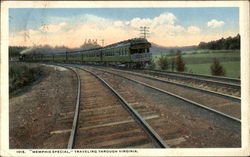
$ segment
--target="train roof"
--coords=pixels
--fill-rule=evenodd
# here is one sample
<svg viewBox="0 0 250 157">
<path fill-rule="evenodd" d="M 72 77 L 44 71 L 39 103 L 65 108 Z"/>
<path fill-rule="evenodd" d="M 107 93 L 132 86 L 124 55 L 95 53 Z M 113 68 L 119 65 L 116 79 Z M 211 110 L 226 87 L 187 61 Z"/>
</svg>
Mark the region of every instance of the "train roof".
<svg viewBox="0 0 250 157">
<path fill-rule="evenodd" d="M 112 44 L 102 47 L 95 48 L 83 50 L 76 50 L 70 51 L 66 51 L 55 53 L 53 54 L 55 55 L 62 55 L 66 52 L 70 53 L 71 54 L 81 53 L 85 52 L 86 53 L 90 51 L 93 51 L 102 49 L 106 50 L 104 49 L 117 48 L 123 46 L 139 44 L 143 44 L 147 43 L 151 44 L 144 38 L 134 38 L 130 39 L 122 41 Z M 52 54 L 44 54 L 44 56 L 47 56 L 52 55 Z"/>
<path fill-rule="evenodd" d="M 111 48 L 115 47 L 119 47 L 121 46 L 132 45 L 142 43 L 150 43 L 144 38 L 132 38 L 134 39 L 130 39 L 122 41 L 112 44 L 108 45 L 102 48 L 106 49 L 104 48 L 108 48 L 113 47 Z"/>
<path fill-rule="evenodd" d="M 102 47 L 90 49 L 84 50 L 80 50 L 70 51 L 71 54 L 86 52 L 86 53 L 90 51 L 93 51 L 103 49 L 103 50 L 113 48 L 117 48 L 123 46 L 132 45 L 139 44 L 150 43 L 144 38 L 133 38 L 131 39 L 130 39 L 122 41 L 112 44 Z"/>
</svg>

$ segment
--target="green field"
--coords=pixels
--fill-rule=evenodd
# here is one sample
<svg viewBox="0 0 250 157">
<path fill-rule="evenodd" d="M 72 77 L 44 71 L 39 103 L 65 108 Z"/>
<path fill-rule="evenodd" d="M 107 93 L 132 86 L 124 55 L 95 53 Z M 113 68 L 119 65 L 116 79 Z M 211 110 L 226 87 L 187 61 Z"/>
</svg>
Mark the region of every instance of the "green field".
<svg viewBox="0 0 250 157">
<path fill-rule="evenodd" d="M 240 76 L 240 54 L 239 50 L 212 50 L 204 50 L 202 51 L 184 52 L 182 56 L 184 61 L 186 65 L 186 70 L 185 72 L 197 74 L 211 75 L 210 68 L 210 67 L 213 62 L 215 58 L 219 60 L 221 64 L 224 68 L 226 72 L 225 76 L 228 77 L 235 78 L 239 78 Z M 175 57 L 172 53 L 172 55 L 167 54 L 169 61 Z M 157 58 L 161 55 L 153 55 L 155 62 Z"/>
<path fill-rule="evenodd" d="M 221 65 L 225 68 L 226 74 L 225 76 L 228 77 L 235 78 L 239 78 L 240 76 L 240 61 L 233 61 L 231 62 L 221 62 Z M 205 64 L 188 64 L 186 65 L 187 69 L 187 72 L 192 72 L 190 73 L 198 74 L 211 75 L 210 68 L 211 64 L 207 63 L 203 63 Z"/>
</svg>

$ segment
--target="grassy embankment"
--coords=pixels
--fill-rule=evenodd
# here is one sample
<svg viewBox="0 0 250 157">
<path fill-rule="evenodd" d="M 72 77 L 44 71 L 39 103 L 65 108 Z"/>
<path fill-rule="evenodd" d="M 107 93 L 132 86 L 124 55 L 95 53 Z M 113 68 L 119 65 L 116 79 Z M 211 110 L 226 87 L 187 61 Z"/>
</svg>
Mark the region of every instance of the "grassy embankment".
<svg viewBox="0 0 250 157">
<path fill-rule="evenodd" d="M 41 67 L 37 65 L 33 65 L 24 63 L 10 62 L 9 65 L 9 92 L 11 96 L 17 94 L 18 90 L 25 86 L 29 85 L 33 82 L 37 80 L 42 74 L 42 72 Z"/>
<path fill-rule="evenodd" d="M 210 67 L 213 63 L 213 59 L 218 59 L 225 70 L 226 72 L 225 77 L 238 78 L 240 78 L 240 54 L 239 50 L 199 50 L 201 51 L 183 52 L 182 51 L 182 56 L 184 61 L 186 65 L 186 70 L 185 72 L 197 74 L 211 75 Z M 170 63 L 171 59 L 175 57 L 176 56 L 172 54 L 168 54 L 168 58 Z M 160 56 L 158 55 L 154 55 L 154 60 L 156 60 Z"/>
</svg>

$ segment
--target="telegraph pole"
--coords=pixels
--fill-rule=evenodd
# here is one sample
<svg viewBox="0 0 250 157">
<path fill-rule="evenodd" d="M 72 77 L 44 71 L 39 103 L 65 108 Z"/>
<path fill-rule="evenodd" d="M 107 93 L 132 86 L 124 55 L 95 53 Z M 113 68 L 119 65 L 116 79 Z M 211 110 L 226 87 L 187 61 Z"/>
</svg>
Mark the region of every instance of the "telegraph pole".
<svg viewBox="0 0 250 157">
<path fill-rule="evenodd" d="M 145 38 L 146 39 L 149 35 L 149 29 L 150 27 L 143 26 L 143 28 L 141 25 L 140 30 L 140 36 L 141 38 Z"/>
<path fill-rule="evenodd" d="M 104 45 L 104 39 L 100 40 L 102 41 L 102 48 Z"/>
</svg>

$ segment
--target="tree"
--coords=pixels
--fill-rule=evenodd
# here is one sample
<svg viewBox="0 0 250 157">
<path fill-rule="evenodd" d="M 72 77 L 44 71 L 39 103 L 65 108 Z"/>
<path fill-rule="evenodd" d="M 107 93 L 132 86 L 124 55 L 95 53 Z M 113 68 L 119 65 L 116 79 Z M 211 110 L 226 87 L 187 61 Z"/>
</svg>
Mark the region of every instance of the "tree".
<svg viewBox="0 0 250 157">
<path fill-rule="evenodd" d="M 211 73 L 212 75 L 221 76 L 225 76 L 225 69 L 224 69 L 222 65 L 221 67 L 219 60 L 215 59 L 214 59 L 213 63 L 210 67 Z"/>
<path fill-rule="evenodd" d="M 155 69 L 156 65 L 154 59 L 151 59 L 149 62 L 148 66 L 146 67 L 149 69 Z"/>
<path fill-rule="evenodd" d="M 80 48 L 85 50 L 87 49 L 98 48 L 102 46 L 98 45 L 96 41 L 91 41 L 91 40 L 90 38 L 88 42 L 84 41 L 86 42 L 80 46 Z"/>
<path fill-rule="evenodd" d="M 206 43 L 204 42 L 200 42 L 200 45 L 199 43 L 198 48 L 203 49 L 221 50 L 231 49 L 233 49 L 231 50 L 240 49 L 240 35 L 238 34 L 237 36 L 233 37 L 231 37 L 231 36 L 225 39 L 223 38 L 220 39 L 215 41 L 211 41 Z"/>
<path fill-rule="evenodd" d="M 174 53 L 174 49 L 170 49 L 169 53 L 173 54 Z"/>
<path fill-rule="evenodd" d="M 176 70 L 180 72 L 183 72 L 185 69 L 185 64 L 182 58 L 182 56 L 180 52 L 179 51 L 176 55 Z"/>
<path fill-rule="evenodd" d="M 174 71 L 175 67 L 175 58 L 172 58 L 171 61 L 171 70 Z"/>
<path fill-rule="evenodd" d="M 27 49 L 27 47 L 21 46 L 9 46 L 9 56 L 12 57 L 18 57 L 20 54 L 20 52 L 26 49 Z"/>
<path fill-rule="evenodd" d="M 166 55 L 162 55 L 161 53 L 161 55 L 157 61 L 158 65 L 159 65 L 160 69 L 165 70 L 166 70 L 170 67 L 167 66 L 169 65 L 168 60 Z"/>
</svg>

